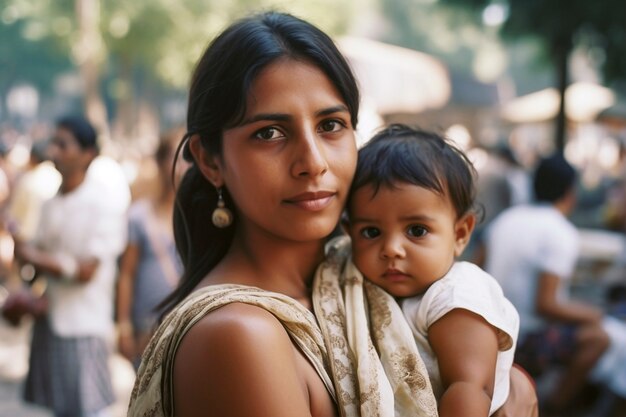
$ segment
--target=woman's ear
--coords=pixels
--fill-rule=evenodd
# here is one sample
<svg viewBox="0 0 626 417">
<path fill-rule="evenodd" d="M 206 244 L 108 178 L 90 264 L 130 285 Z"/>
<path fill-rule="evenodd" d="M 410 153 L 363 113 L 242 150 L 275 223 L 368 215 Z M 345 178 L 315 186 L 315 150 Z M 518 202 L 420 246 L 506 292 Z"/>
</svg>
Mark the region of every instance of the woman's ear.
<svg viewBox="0 0 626 417">
<path fill-rule="evenodd" d="M 222 177 L 223 165 L 220 158 L 208 152 L 201 142 L 200 134 L 193 134 L 189 140 L 189 145 L 191 153 L 197 165 L 203 176 L 217 188 L 223 186 L 223 175 Z"/>
<path fill-rule="evenodd" d="M 476 223 L 476 215 L 473 213 L 468 213 L 463 216 L 456 222 L 455 227 L 455 245 L 454 252 L 456 258 L 461 255 L 469 242 Z"/>
</svg>

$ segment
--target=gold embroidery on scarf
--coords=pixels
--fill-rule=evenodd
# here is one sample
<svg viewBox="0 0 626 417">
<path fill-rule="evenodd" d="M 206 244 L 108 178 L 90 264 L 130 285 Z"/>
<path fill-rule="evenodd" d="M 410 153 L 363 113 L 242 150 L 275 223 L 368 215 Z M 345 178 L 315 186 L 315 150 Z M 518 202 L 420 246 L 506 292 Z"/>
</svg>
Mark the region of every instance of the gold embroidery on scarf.
<svg viewBox="0 0 626 417">
<path fill-rule="evenodd" d="M 368 297 L 370 312 L 371 324 L 371 331 L 373 332 L 374 340 L 381 340 L 384 336 L 385 329 L 392 324 L 392 314 L 388 302 L 389 297 L 383 290 L 366 281 L 364 286 Z"/>
<path fill-rule="evenodd" d="M 404 349 L 400 349 L 392 354 L 392 366 L 410 388 L 412 392 L 416 393 L 427 388 L 427 383 L 424 375 L 420 371 L 420 369 L 417 356 L 409 352 Z"/>
</svg>

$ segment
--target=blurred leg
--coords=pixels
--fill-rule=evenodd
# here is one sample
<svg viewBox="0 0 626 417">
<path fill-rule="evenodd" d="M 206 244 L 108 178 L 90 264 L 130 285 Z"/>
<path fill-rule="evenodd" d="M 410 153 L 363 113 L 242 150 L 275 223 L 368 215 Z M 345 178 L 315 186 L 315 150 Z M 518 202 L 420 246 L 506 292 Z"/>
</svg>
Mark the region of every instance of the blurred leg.
<svg viewBox="0 0 626 417">
<path fill-rule="evenodd" d="M 577 349 L 564 371 L 559 383 L 550 397 L 549 402 L 549 408 L 562 409 L 569 405 L 576 399 L 577 395 L 581 392 L 588 381 L 590 371 L 609 346 L 609 339 L 607 334 L 600 325 L 587 325 L 579 328 L 576 335 L 577 343 Z"/>
</svg>

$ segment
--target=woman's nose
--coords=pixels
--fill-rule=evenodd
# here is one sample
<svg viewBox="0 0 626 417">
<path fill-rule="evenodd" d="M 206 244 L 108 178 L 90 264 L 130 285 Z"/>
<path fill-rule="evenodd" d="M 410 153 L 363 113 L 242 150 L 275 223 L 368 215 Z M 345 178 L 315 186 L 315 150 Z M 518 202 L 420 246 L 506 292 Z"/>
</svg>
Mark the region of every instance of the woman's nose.
<svg viewBox="0 0 626 417">
<path fill-rule="evenodd" d="M 326 153 L 324 147 L 323 139 L 318 136 L 316 132 L 307 131 L 300 134 L 300 137 L 294 139 L 299 143 L 295 151 L 295 159 L 292 168 L 292 174 L 296 177 L 314 177 L 322 175 L 328 171 L 328 163 Z"/>
</svg>

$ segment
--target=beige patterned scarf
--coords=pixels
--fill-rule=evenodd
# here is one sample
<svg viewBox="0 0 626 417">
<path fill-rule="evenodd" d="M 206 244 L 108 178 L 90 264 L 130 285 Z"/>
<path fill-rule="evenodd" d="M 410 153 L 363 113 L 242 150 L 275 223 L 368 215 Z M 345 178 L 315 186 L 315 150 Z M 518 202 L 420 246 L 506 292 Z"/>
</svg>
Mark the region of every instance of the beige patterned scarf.
<svg viewBox="0 0 626 417">
<path fill-rule="evenodd" d="M 411 332 L 397 304 L 387 293 L 365 281 L 349 260 L 349 248 L 345 239 L 338 239 L 329 248 L 329 255 L 316 274 L 313 290 L 314 315 L 290 297 L 256 288 L 232 284 L 204 287 L 194 292 L 176 307 L 158 328 L 144 354 L 132 394 L 128 417 L 174 416 L 173 389 L 173 364 L 176 351 L 184 335 L 197 321 L 215 309 L 233 302 L 240 302 L 258 306 L 270 312 L 278 319 L 313 366 L 336 402 L 341 416 L 348 417 L 437 416 L 436 404 L 425 368 L 416 348 Z"/>
</svg>

